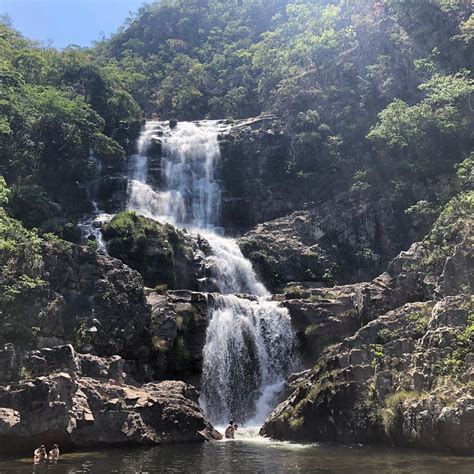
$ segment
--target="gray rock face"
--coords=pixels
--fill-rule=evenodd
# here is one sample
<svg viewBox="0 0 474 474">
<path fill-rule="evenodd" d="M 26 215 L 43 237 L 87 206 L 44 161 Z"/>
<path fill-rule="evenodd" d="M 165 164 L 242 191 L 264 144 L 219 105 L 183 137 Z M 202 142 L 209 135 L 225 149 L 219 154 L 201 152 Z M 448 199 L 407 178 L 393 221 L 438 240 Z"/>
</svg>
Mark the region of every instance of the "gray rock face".
<svg viewBox="0 0 474 474">
<path fill-rule="evenodd" d="M 289 154 L 290 140 L 283 127 L 276 117 L 269 115 L 264 115 L 253 119 L 237 121 L 220 138 L 222 176 L 224 192 L 222 206 L 222 225 L 228 230 L 234 230 L 247 229 L 257 223 L 286 214 L 296 207 L 291 201 L 291 184 L 288 179 L 287 170 L 287 163 Z"/>
<path fill-rule="evenodd" d="M 68 248 L 63 248 L 58 244 L 46 243 L 44 247 L 44 279 L 47 283 L 48 291 L 48 300 L 43 302 L 41 329 L 37 342 L 39 346 L 48 347 L 56 344 L 73 343 L 84 351 L 106 356 L 119 354 L 125 358 L 140 360 L 149 357 L 149 348 L 143 342 L 147 337 L 146 329 L 149 323 L 149 310 L 146 304 L 142 280 L 141 276 L 118 260 L 107 255 L 90 252 L 83 247 L 63 243 Z"/>
<path fill-rule="evenodd" d="M 286 216 L 258 225 L 238 241 L 243 252 L 254 264 L 267 283 L 274 288 L 293 281 L 308 282 L 322 282 L 326 284 L 343 283 L 351 283 L 369 280 L 382 272 L 391 259 L 414 240 L 403 229 L 407 227 L 388 198 L 382 198 L 368 203 L 354 202 L 347 196 L 342 195 L 334 201 L 330 201 L 310 211 L 298 211 Z"/>
<path fill-rule="evenodd" d="M 438 294 L 449 295 L 455 295 L 464 292 L 473 292 L 474 286 L 474 250 L 471 242 L 468 237 L 456 246 L 454 254 L 446 260 L 437 290 Z"/>
<path fill-rule="evenodd" d="M 377 442 L 384 439 L 396 444 L 445 450 L 449 449 L 469 453 L 474 449 L 473 428 L 474 391 L 468 381 L 474 379 L 473 364 L 466 361 L 459 375 L 451 375 L 450 368 L 459 339 L 468 326 L 468 316 L 473 307 L 469 297 L 446 297 L 439 302 L 412 303 L 390 312 L 368 324 L 339 344 L 328 349 L 323 355 L 316 368 L 300 380 L 290 396 L 276 408 L 262 429 L 262 434 L 279 439 L 342 442 Z M 452 338 L 444 338 L 444 334 L 454 334 Z"/>
<path fill-rule="evenodd" d="M 198 381 L 202 366 L 202 353 L 205 342 L 207 328 L 209 320 L 208 313 L 209 305 L 212 301 L 212 295 L 187 291 L 168 292 L 164 295 L 152 291 L 148 293 L 147 300 L 151 307 L 151 321 L 150 332 L 153 346 L 155 350 L 156 359 L 154 363 L 155 372 L 158 376 L 177 377 L 186 379 L 194 376 Z"/>
<path fill-rule="evenodd" d="M 302 285 L 291 291 L 310 299 L 333 292 L 333 304 L 337 305 L 345 294 L 351 297 L 346 303 L 357 312 L 360 329 L 351 336 L 341 335 L 339 344 L 326 348 L 314 367 L 290 384 L 291 394 L 274 411 L 262 429 L 262 434 L 280 439 L 343 442 L 379 442 L 469 453 L 474 449 L 473 401 L 474 357 L 472 335 L 473 313 L 472 286 L 472 244 L 472 228 L 468 201 L 456 198 L 439 219 L 425 241 L 414 244 L 391 262 L 385 273 L 371 282 L 328 289 L 315 289 Z M 316 357 L 320 353 L 316 340 Z M 317 334 L 317 328 L 308 332 Z"/>
<path fill-rule="evenodd" d="M 219 439 L 219 435 L 205 419 L 197 403 L 198 393 L 193 387 L 183 382 L 168 381 L 143 385 L 124 383 L 123 362 L 119 357 L 104 359 L 75 353 L 70 345 L 25 354 L 24 363 L 29 364 L 35 358 L 48 360 L 42 371 L 44 375 L 27 374 L 24 366 L 20 373 L 22 380 L 0 386 L 0 452 L 23 451 L 29 452 L 39 444 L 58 443 L 65 449 L 77 447 L 127 444 L 146 445 Z"/>
</svg>

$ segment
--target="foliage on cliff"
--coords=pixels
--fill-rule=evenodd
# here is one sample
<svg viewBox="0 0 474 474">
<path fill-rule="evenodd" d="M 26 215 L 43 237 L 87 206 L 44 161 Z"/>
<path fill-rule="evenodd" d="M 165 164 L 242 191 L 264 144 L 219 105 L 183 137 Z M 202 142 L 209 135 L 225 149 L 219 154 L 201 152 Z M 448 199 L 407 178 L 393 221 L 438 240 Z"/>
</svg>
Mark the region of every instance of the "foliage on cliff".
<svg viewBox="0 0 474 474">
<path fill-rule="evenodd" d="M 41 254 L 41 241 L 36 232 L 25 229 L 20 222 L 8 216 L 4 208 L 8 201 L 9 191 L 5 184 L 5 180 L 0 175 L 0 323 L 1 331 L 0 342 L 11 341 L 28 341 L 39 329 L 36 323 L 34 306 L 43 293 L 44 282 L 41 278 L 41 273 L 43 261 Z"/>
<path fill-rule="evenodd" d="M 16 217 L 21 218 L 28 226 L 37 226 L 46 219 L 60 215 L 62 211 L 60 205 L 65 207 L 63 215 L 80 214 L 84 205 L 84 184 L 94 172 L 94 164 L 90 159 L 91 153 L 100 158 L 125 159 L 124 140 L 119 143 L 113 139 L 118 130 L 139 117 L 140 109 L 122 83 L 122 73 L 111 65 L 101 66 L 85 51 L 71 47 L 61 52 L 41 46 L 25 39 L 4 21 L 0 21 L 0 174 L 4 176 L 12 190 L 10 208 Z"/>
<path fill-rule="evenodd" d="M 387 192 L 406 196 L 414 202 L 420 199 L 420 189 L 427 190 L 423 199 L 441 207 L 453 194 L 448 177 L 453 175 L 453 165 L 464 160 L 472 149 L 473 110 L 471 97 L 474 87 L 470 74 L 473 58 L 472 18 L 468 3 L 460 1 L 424 0 L 413 2 L 356 0 L 256 0 L 208 1 L 168 0 L 144 5 L 114 37 L 97 45 L 95 53 L 100 61 L 111 63 L 126 75 L 129 90 L 148 115 L 182 119 L 246 117 L 262 112 L 273 112 L 283 119 L 292 140 L 285 171 L 296 192 L 305 189 L 304 202 L 325 200 L 350 188 L 356 199 L 371 200 Z M 443 176 L 440 185 L 432 184 Z"/>
<path fill-rule="evenodd" d="M 107 243 L 107 251 L 112 256 L 118 258 L 142 275 L 146 285 L 152 287 L 159 286 L 163 288 L 186 288 L 195 289 L 195 282 L 193 265 L 197 249 L 194 242 L 190 236 L 168 224 L 163 224 L 148 218 L 138 215 L 132 211 L 118 213 L 110 222 L 103 226 L 103 235 Z"/>
<path fill-rule="evenodd" d="M 473 58 L 472 16 L 467 1 L 423 0 L 417 2 L 320 0 L 165 0 L 142 6 L 117 34 L 87 50 L 70 45 L 62 53 L 26 40 L 3 21 L 0 38 L 2 94 L 0 105 L 0 170 L 12 188 L 11 211 L 32 227 L 59 215 L 80 215 L 87 206 L 83 184 L 95 169 L 88 155 L 120 159 L 137 126 L 142 109 L 147 116 L 182 119 L 244 117 L 270 111 L 282 118 L 292 142 L 283 172 L 298 196 L 291 196 L 296 207 L 330 198 L 350 188 L 355 199 L 370 200 L 388 192 L 407 197 L 412 204 L 422 198 L 438 209 L 454 194 L 449 181 L 454 172 L 453 165 L 466 159 L 472 149 L 472 94 L 474 86 L 470 74 Z M 40 197 L 32 210 L 23 204 L 33 195 Z"/>
</svg>

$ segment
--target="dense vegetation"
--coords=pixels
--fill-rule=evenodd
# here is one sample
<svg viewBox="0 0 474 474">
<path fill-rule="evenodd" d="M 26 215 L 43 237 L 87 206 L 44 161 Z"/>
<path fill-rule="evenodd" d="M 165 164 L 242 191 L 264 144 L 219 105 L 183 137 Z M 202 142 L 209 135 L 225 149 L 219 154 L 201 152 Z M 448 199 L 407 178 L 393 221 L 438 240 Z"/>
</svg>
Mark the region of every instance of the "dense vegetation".
<svg viewBox="0 0 474 474">
<path fill-rule="evenodd" d="M 75 219 L 87 210 L 86 185 L 96 167 L 92 155 L 105 162 L 124 159 L 124 148 L 129 150 L 141 115 L 183 119 L 248 117 L 263 112 L 273 112 L 283 120 L 293 144 L 287 162 L 287 178 L 304 194 L 305 202 L 325 200 L 350 189 L 353 199 L 365 201 L 387 193 L 408 197 L 400 206 L 422 200 L 426 204 L 410 209 L 415 219 L 429 217 L 429 222 L 456 191 L 451 181 L 455 165 L 467 159 L 472 149 L 472 102 L 473 18 L 467 1 L 423 0 L 417 2 L 321 0 L 165 0 L 142 6 L 117 34 L 87 50 L 73 46 L 59 52 L 24 39 L 4 21 L 0 33 L 1 80 L 0 117 L 0 172 L 11 186 L 10 210 L 32 228 L 56 217 Z"/>
<path fill-rule="evenodd" d="M 11 188 L 9 204 L 12 213 L 30 227 L 39 226 L 49 219 L 61 217 L 76 217 L 87 211 L 87 205 L 85 183 L 93 176 L 95 163 L 89 158 L 93 155 L 102 160 L 123 160 L 125 156 L 124 148 L 127 144 L 127 134 L 122 132 L 140 117 L 140 108 L 122 84 L 122 73 L 111 65 L 100 67 L 94 60 L 90 52 L 71 47 L 62 52 L 40 46 L 23 38 L 6 23 L 1 22 L 0 29 L 0 175 L 4 176 Z"/>
<path fill-rule="evenodd" d="M 453 171 L 453 164 L 464 159 L 471 147 L 472 105 L 469 99 L 474 87 L 469 71 L 472 67 L 473 21 L 468 4 L 462 1 L 424 0 L 415 2 L 383 1 L 272 0 L 196 1 L 177 0 L 159 2 L 142 8 L 123 30 L 111 39 L 98 45 L 96 50 L 101 62 L 111 62 L 127 74 L 130 90 L 147 114 L 184 119 L 233 117 L 247 117 L 262 111 L 273 112 L 284 119 L 292 138 L 293 155 L 288 157 L 288 177 L 309 189 L 318 188 L 320 192 L 308 192 L 308 201 L 324 199 L 333 190 L 339 192 L 353 185 L 355 191 L 376 193 L 391 185 L 398 192 L 413 192 L 412 182 L 431 179 Z M 431 199 L 446 200 L 435 192 Z"/>
<path fill-rule="evenodd" d="M 44 282 L 41 278 L 42 257 L 41 252 L 41 242 L 36 231 L 30 231 L 23 227 L 20 222 L 7 215 L 4 207 L 8 202 L 10 192 L 6 187 L 4 179 L 0 177 L 0 325 L 2 329 L 0 339 L 0 343 L 11 341 L 27 341 L 39 331 L 36 310 L 35 306 L 42 295 Z"/>
</svg>

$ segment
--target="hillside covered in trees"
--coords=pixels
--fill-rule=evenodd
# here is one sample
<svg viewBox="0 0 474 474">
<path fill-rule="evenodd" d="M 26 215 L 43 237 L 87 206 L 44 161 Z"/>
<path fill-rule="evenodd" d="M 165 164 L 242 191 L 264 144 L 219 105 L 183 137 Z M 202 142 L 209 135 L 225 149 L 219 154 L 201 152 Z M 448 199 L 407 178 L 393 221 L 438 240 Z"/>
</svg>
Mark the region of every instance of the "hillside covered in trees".
<svg viewBox="0 0 474 474">
<path fill-rule="evenodd" d="M 443 449 L 444 434 L 423 433 L 426 439 L 411 438 L 405 419 L 429 411 L 431 427 L 440 421 L 442 404 L 455 411 L 463 438 L 448 447 L 465 453 L 473 446 L 464 417 L 472 392 L 472 223 L 474 172 L 474 18 L 470 2 L 446 0 L 162 0 L 143 5 L 116 33 L 86 49 L 72 45 L 60 51 L 24 38 L 6 16 L 0 19 L 0 338 L 0 384 L 52 374 L 31 369 L 29 359 L 48 355 L 24 352 L 73 343 L 69 356 L 73 378 L 109 371 L 118 384 L 124 382 L 114 369 L 116 353 L 126 361 L 124 373 L 140 382 L 176 378 L 194 383 L 200 377 L 212 294 L 219 290 L 212 272 L 212 240 L 138 215 L 127 207 L 133 158 L 141 153 L 136 141 L 151 120 L 166 123 L 148 144 L 148 182 L 162 185 L 163 136 L 182 122 L 213 120 L 223 127 L 216 139 L 220 155 L 218 184 L 222 189 L 221 223 L 226 235 L 237 238 L 238 252 L 252 263 L 259 278 L 291 317 L 306 371 L 286 387 L 288 398 L 266 421 L 263 435 L 302 441 L 387 442 Z M 216 435 L 200 411 L 194 391 L 171 383 L 161 390 L 183 397 L 208 438 Z M 84 234 L 84 226 L 100 211 L 108 214 L 100 239 Z M 94 399 L 87 381 L 78 384 Z M 0 385 L 0 403 L 10 400 Z M 343 413 L 334 424 L 332 413 Z M 313 430 L 315 418 L 323 428 Z M 455 394 L 445 389 L 452 382 Z"/>
<path fill-rule="evenodd" d="M 123 160 L 138 132 L 140 117 L 159 117 L 163 119 L 244 118 L 268 111 L 280 117 L 292 141 L 286 161 L 285 177 L 303 191 L 297 202 L 324 201 L 348 189 L 370 199 L 389 188 L 399 195 L 413 193 L 421 183 L 432 183 L 427 207 L 412 209 L 425 217 L 436 212 L 449 196 L 454 166 L 469 158 L 472 142 L 472 100 L 473 22 L 468 2 L 426 1 L 415 2 L 238 0 L 232 1 L 161 1 L 141 8 L 116 35 L 88 50 L 72 46 L 60 52 L 33 44 L 3 22 L 1 38 L 2 78 L 1 135 L 1 171 L 12 188 L 10 203 L 13 214 L 30 226 L 37 226 L 52 216 L 77 218 L 85 208 L 83 187 L 94 173 L 90 152 L 104 161 Z M 34 205 L 28 197 L 36 196 Z"/>
</svg>

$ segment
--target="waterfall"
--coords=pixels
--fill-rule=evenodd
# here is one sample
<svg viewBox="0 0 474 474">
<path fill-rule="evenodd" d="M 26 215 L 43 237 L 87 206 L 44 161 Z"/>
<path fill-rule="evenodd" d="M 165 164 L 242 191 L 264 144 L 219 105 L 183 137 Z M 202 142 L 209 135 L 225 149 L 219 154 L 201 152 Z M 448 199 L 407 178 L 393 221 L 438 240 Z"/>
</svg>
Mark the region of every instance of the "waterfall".
<svg viewBox="0 0 474 474">
<path fill-rule="evenodd" d="M 87 196 L 92 206 L 92 215 L 85 215 L 78 223 L 82 238 L 85 241 L 96 241 L 99 250 L 104 251 L 106 250 L 106 246 L 102 236 L 101 226 L 110 220 L 112 216 L 101 211 L 97 202 L 97 198 L 99 183 L 102 171 L 102 164 L 92 153 L 89 158 L 90 165 L 93 170 L 93 178 L 89 183 L 86 189 Z"/>
<path fill-rule="evenodd" d="M 215 301 L 211 320 L 207 330 L 204 357 L 201 393 L 201 405 L 209 418 L 218 423 L 225 423 L 232 419 L 253 424 L 262 424 L 271 410 L 274 396 L 283 386 L 285 376 L 291 368 L 294 358 L 294 338 L 287 310 L 279 306 L 274 302 L 262 299 L 256 300 L 240 298 L 234 295 L 214 296 Z"/>
<path fill-rule="evenodd" d="M 130 182 L 128 205 L 129 209 L 135 210 L 155 219 L 165 221 L 181 227 L 186 226 L 200 230 L 209 229 L 215 233 L 219 220 L 221 197 L 221 188 L 217 178 L 217 167 L 220 155 L 218 140 L 218 133 L 224 128 L 214 121 L 205 121 L 198 124 L 182 122 L 173 130 L 163 122 L 148 122 L 139 139 L 137 148 L 138 154 L 131 157 L 129 170 Z M 162 185 L 160 190 L 153 190 L 147 183 L 148 150 L 152 141 L 162 145 L 162 158 L 161 163 Z"/>
<path fill-rule="evenodd" d="M 274 398 L 281 388 L 295 360 L 295 340 L 288 311 L 269 299 L 269 293 L 257 277 L 250 262 L 243 255 L 235 240 L 224 237 L 220 226 L 221 199 L 219 135 L 227 125 L 217 121 L 202 121 L 194 123 L 180 122 L 174 129 L 164 122 L 148 122 L 140 135 L 137 146 L 137 154 L 130 158 L 127 208 L 146 216 L 200 233 L 210 244 L 211 254 L 207 259 L 216 286 L 221 294 L 212 295 L 209 322 L 203 356 L 203 366 L 200 403 L 209 419 L 217 425 L 234 419 L 242 423 L 262 423 L 273 407 Z M 149 151 L 161 147 L 161 173 L 159 186 L 149 185 Z"/>
</svg>

